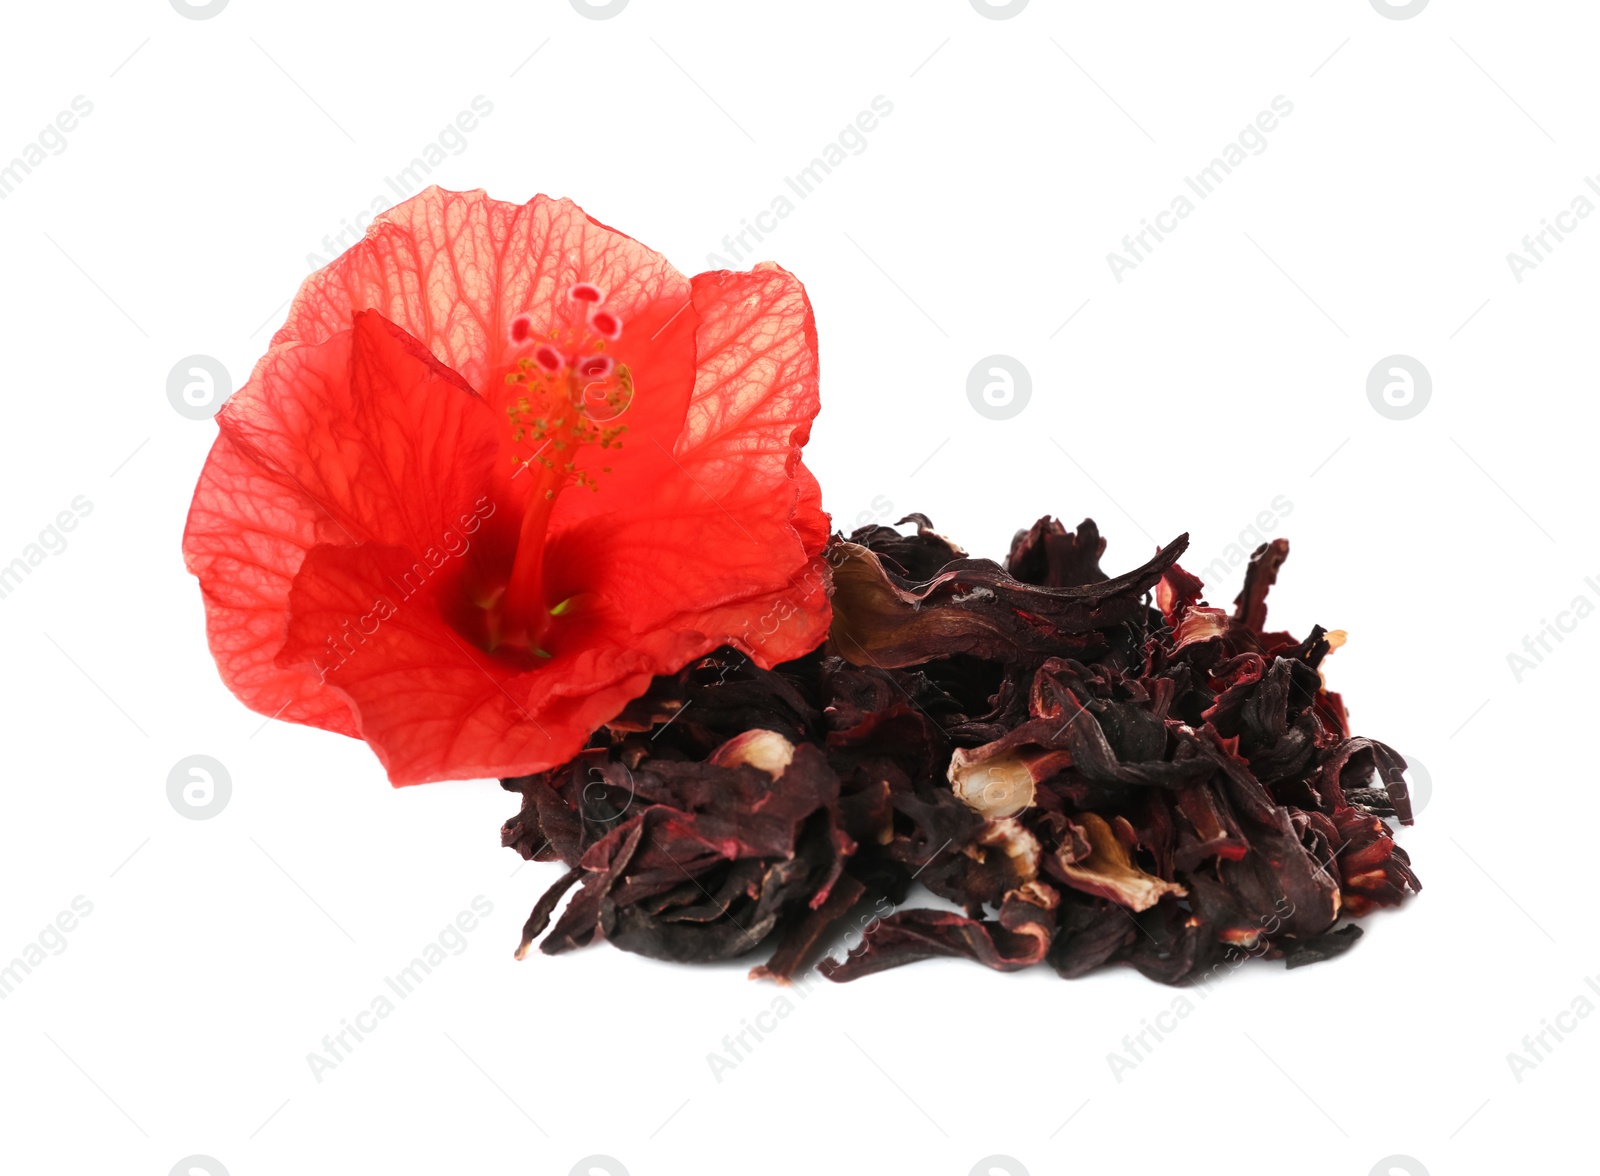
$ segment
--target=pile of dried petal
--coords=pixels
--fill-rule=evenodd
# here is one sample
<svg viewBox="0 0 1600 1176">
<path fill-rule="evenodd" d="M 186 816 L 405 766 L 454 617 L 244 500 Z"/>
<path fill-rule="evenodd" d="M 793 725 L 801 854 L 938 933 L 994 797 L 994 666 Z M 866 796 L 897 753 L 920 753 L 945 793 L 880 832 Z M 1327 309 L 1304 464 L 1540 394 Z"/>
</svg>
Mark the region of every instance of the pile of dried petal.
<svg viewBox="0 0 1600 1176">
<path fill-rule="evenodd" d="M 759 974 L 784 980 L 814 959 L 849 915 L 865 904 L 895 905 L 842 963 L 824 961 L 823 973 L 842 981 L 926 957 L 956 955 L 1005 971 L 1044 962 L 1071 978 L 1104 964 L 1128 964 L 1162 983 L 1192 982 L 1245 953 L 1297 966 L 1341 954 L 1361 932 L 1340 919 L 1399 902 L 1421 886 L 1383 817 L 1412 823 L 1401 756 L 1380 742 L 1350 735 L 1341 697 L 1325 689 L 1319 665 L 1344 637 L 1316 626 L 1305 639 L 1267 630 L 1265 596 L 1289 550 L 1281 538 L 1255 551 L 1233 613 L 1204 605 L 1201 582 L 1177 565 L 1185 535 L 1134 571 L 1108 579 L 1098 565 L 1105 546 L 1091 520 L 1070 533 L 1049 517 L 1017 536 L 1005 566 L 969 557 L 917 515 L 915 535 L 870 526 L 831 546 L 834 620 L 826 645 L 769 672 L 724 649 L 655 684 L 562 768 L 502 782 L 524 802 L 502 837 L 526 857 L 570 867 L 533 910 L 519 955 L 548 927 L 563 894 L 579 887 L 539 947 L 551 955 L 604 938 L 624 949 L 675 961 L 715 961 L 774 946 Z M 903 908 L 913 879 L 966 912 Z"/>
</svg>

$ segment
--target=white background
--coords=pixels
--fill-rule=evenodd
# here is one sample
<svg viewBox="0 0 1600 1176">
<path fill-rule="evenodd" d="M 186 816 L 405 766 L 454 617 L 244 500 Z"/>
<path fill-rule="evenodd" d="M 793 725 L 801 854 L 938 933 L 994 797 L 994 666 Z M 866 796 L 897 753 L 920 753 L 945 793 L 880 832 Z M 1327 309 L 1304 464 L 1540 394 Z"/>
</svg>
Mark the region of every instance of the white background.
<svg viewBox="0 0 1600 1176">
<path fill-rule="evenodd" d="M 94 110 L 0 205 L 6 371 L 0 478 L 0 564 L 18 556 L 80 494 L 93 512 L 0 606 L 7 771 L 0 834 L 0 963 L 21 951 L 80 894 L 94 909 L 0 1005 L 0 1170 L 166 1174 L 182 1156 L 213 1156 L 230 1174 L 567 1170 L 599 1152 L 633 1173 L 967 1172 L 992 1153 L 1035 1175 L 1094 1170 L 1366 1173 L 1395 1153 L 1432 1175 L 1516 1171 L 1577 1140 L 1592 1111 L 1600 1018 L 1590 1018 L 1518 1082 L 1506 1060 L 1595 974 L 1593 677 L 1600 619 L 1585 620 L 1518 682 L 1506 657 L 1600 576 L 1593 524 L 1594 273 L 1600 216 L 1581 225 L 1519 284 L 1505 256 L 1581 193 L 1596 156 L 1592 5 L 1436 2 L 1412 20 L 1385 20 L 1367 2 L 1124 5 L 1035 1 L 1012 20 L 985 19 L 966 1 L 753 3 L 635 0 L 615 20 L 584 19 L 564 0 L 466 5 L 237 0 L 208 21 L 139 2 L 7 6 L 0 161 L 19 151 L 80 94 Z M 1405 845 L 1427 889 L 1332 965 L 1243 968 L 1120 1082 L 1105 1058 L 1176 995 L 1126 969 L 1065 983 L 1047 969 L 1006 977 L 966 963 L 925 963 L 814 995 L 718 1084 L 705 1057 L 776 995 L 733 967 L 675 968 L 603 948 L 513 962 L 520 922 L 558 868 L 520 864 L 496 836 L 514 801 L 491 780 L 392 790 L 363 744 L 249 714 L 219 684 L 178 547 L 186 506 L 215 426 L 174 412 L 165 380 L 180 357 L 212 354 L 242 381 L 322 245 L 479 94 L 494 110 L 431 178 L 508 200 L 564 194 L 693 272 L 880 94 L 894 110 L 760 248 L 808 284 L 821 337 L 824 405 L 808 455 L 838 526 L 920 510 L 977 554 L 1001 557 L 1013 531 L 1046 512 L 1100 521 L 1114 573 L 1186 529 L 1203 568 L 1281 494 L 1294 552 L 1270 601 L 1274 622 L 1350 631 L 1327 669 L 1356 726 L 1427 765 L 1435 791 Z M 305 1060 L 479 894 L 494 910 L 422 987 L 319 1084 Z M 1148 259 L 1116 281 L 1105 259 L 1281 94 L 1294 112 Z M 1032 401 L 1013 420 L 986 420 L 967 402 L 967 371 L 992 352 L 1014 356 L 1032 373 Z M 1426 364 L 1434 396 L 1413 420 L 1386 420 L 1366 399 L 1367 371 L 1394 352 Z M 187 821 L 167 802 L 167 772 L 191 753 L 226 764 L 234 794 L 217 818 Z"/>
</svg>

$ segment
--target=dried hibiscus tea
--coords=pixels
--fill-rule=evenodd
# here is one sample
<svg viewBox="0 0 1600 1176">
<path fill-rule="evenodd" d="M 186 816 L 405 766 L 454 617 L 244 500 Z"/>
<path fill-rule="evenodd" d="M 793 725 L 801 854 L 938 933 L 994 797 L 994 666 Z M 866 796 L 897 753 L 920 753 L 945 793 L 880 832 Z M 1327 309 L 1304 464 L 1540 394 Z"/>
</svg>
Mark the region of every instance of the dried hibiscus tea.
<svg viewBox="0 0 1600 1176">
<path fill-rule="evenodd" d="M 1005 565 L 971 557 L 916 514 L 914 534 L 876 525 L 834 538 L 823 557 L 832 577 L 832 623 L 826 641 L 803 657 L 764 668 L 729 646 L 660 677 L 562 767 L 502 780 L 523 802 L 502 840 L 530 859 L 563 861 L 569 869 L 533 910 L 521 945 L 554 954 L 601 939 L 656 958 L 697 962 L 770 952 L 753 974 L 785 981 L 808 963 L 841 982 L 932 956 L 965 957 L 1003 972 L 1045 962 L 1065 978 L 1121 963 L 1167 984 L 1200 982 L 1251 955 L 1299 966 L 1343 953 L 1361 933 L 1349 920 L 1421 888 L 1385 817 L 1412 822 L 1400 755 L 1380 742 L 1350 735 L 1342 699 L 1325 688 L 1321 664 L 1345 639 L 1318 626 L 1303 638 L 1266 628 L 1267 594 L 1289 552 L 1281 538 L 1256 550 L 1232 612 L 1206 605 L 1201 582 L 1177 563 L 1188 543 L 1181 535 L 1141 567 L 1114 577 L 1100 570 L 1105 543 L 1089 519 L 1070 532 L 1048 516 L 1017 536 Z M 842 961 L 823 951 L 863 908 L 868 929 Z M 914 881 L 959 910 L 904 907 Z M 561 897 L 574 895 L 551 927 Z"/>
<path fill-rule="evenodd" d="M 565 201 L 539 196 L 521 205 L 431 188 L 376 218 L 364 239 L 306 280 L 246 384 L 223 405 L 183 532 L 184 561 L 201 585 L 210 648 L 226 686 L 257 712 L 365 740 L 395 786 L 493 775 L 522 800 L 502 839 L 525 857 L 567 867 L 533 908 L 517 951 L 554 954 L 602 940 L 656 958 L 693 963 L 766 953 L 754 974 L 784 981 L 809 966 L 841 981 L 930 956 L 957 956 L 1003 971 L 1047 963 L 1065 977 L 1120 963 L 1167 983 L 1193 982 L 1250 954 L 1306 965 L 1347 951 L 1360 931 L 1350 920 L 1421 889 L 1388 819 L 1412 823 L 1402 757 L 1382 743 L 1354 735 L 1321 670 L 1345 634 L 1316 627 L 1303 637 L 1267 628 L 1267 596 L 1290 550 L 1281 538 L 1257 549 L 1231 612 L 1206 603 L 1202 582 L 1179 566 L 1187 535 L 1118 576 L 1101 569 L 1106 544 L 1089 519 L 1070 531 L 1048 516 L 1016 536 L 1004 565 L 970 555 L 920 515 L 831 537 L 818 483 L 801 459 L 819 403 L 816 327 L 803 286 L 776 265 L 684 276 L 663 257 Z M 829 951 L 847 927 L 861 937 L 842 960 Z M 939 898 L 940 909 L 908 907 L 914 885 Z"/>
</svg>

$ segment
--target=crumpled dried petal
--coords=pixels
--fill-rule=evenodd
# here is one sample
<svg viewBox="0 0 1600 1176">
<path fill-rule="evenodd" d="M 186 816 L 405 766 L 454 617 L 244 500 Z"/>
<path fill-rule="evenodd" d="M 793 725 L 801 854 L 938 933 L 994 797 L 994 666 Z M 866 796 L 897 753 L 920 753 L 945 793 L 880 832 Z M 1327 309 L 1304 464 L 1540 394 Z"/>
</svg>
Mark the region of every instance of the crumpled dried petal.
<svg viewBox="0 0 1600 1176">
<path fill-rule="evenodd" d="M 556 952 L 603 936 L 629 949 L 685 960 L 745 953 L 771 933 L 771 958 L 751 974 L 783 981 L 820 956 L 819 973 L 843 981 L 929 957 L 965 958 L 1005 972 L 1043 962 L 1067 978 L 1118 963 L 1166 984 L 1208 983 L 1251 958 L 1280 959 L 1293 968 L 1342 955 L 1361 934 L 1347 919 L 1400 901 L 1421 887 L 1385 816 L 1411 823 L 1401 756 L 1380 742 L 1350 735 L 1342 703 L 1323 683 L 1322 663 L 1344 638 L 1315 626 L 1305 639 L 1265 630 L 1266 594 L 1289 552 L 1283 540 L 1259 548 L 1232 613 L 1205 605 L 1202 584 L 1178 565 L 1182 536 L 1136 571 L 1109 578 L 1099 569 L 1106 545 L 1090 520 L 1069 531 L 1048 517 L 1016 537 L 1007 569 L 969 557 L 920 515 L 913 535 L 875 525 L 836 540 L 826 558 L 837 567 L 833 633 L 822 649 L 767 671 L 728 649 L 653 684 L 564 769 L 505 782 L 524 802 L 502 838 L 525 855 L 572 866 L 550 893 L 583 882 L 543 949 Z M 729 834 L 744 814 L 778 819 L 781 836 Z M 907 904 L 914 883 L 961 909 L 936 911 Z M 844 926 L 862 930 L 843 960 L 824 955 Z M 529 921 L 532 940 L 556 902 L 548 894 Z M 658 861 L 664 847 L 683 864 L 676 877 Z"/>
</svg>

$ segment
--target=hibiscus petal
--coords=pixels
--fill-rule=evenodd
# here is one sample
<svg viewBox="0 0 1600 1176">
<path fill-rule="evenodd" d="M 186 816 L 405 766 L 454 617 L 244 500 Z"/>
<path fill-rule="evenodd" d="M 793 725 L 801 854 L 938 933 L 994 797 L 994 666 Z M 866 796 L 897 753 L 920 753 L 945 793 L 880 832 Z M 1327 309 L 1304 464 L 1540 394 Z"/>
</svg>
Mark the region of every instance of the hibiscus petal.
<svg viewBox="0 0 1600 1176">
<path fill-rule="evenodd" d="M 261 713 L 354 735 L 355 721 L 344 701 L 302 671 L 273 663 L 288 633 L 289 589 L 309 549 L 319 541 L 396 540 L 421 559 L 431 547 L 455 547 L 463 519 L 476 520 L 473 500 L 499 444 L 491 410 L 408 337 L 376 315 L 358 316 L 355 327 L 319 346 L 275 353 L 217 417 L 221 431 L 196 491 L 184 539 L 186 566 L 200 579 L 207 607 L 208 637 L 225 683 L 248 706 Z"/>
<path fill-rule="evenodd" d="M 638 436 L 678 437 L 694 383 L 694 338 L 697 321 L 688 280 L 656 252 L 591 218 L 570 201 L 538 196 L 522 205 L 492 200 L 482 191 L 459 193 L 431 187 L 376 219 L 365 239 L 305 280 L 268 357 L 329 340 L 349 326 L 352 315 L 373 307 L 410 334 L 501 411 L 512 394 L 504 380 L 532 344 L 512 341 L 512 323 L 526 316 L 530 341 L 567 322 L 569 288 L 582 280 L 606 290 L 606 309 L 626 323 L 622 339 L 607 350 L 633 372 L 638 394 L 621 420 Z M 650 494 L 668 463 L 642 442 L 611 474 L 599 475 L 605 453 L 579 460 L 624 502 Z M 522 509 L 532 480 L 511 478 L 509 456 L 524 457 L 507 429 L 501 432 L 502 458 L 494 495 L 509 508 Z M 575 520 L 602 512 L 602 506 L 570 494 L 562 508 Z"/>
<path fill-rule="evenodd" d="M 308 550 L 316 541 L 317 509 L 298 492 L 284 488 L 277 479 L 268 476 L 225 435 L 215 442 L 200 477 L 182 539 L 186 567 L 200 580 L 206 612 L 208 641 L 225 685 L 246 705 L 257 712 L 355 736 L 356 723 L 345 701 L 300 670 L 285 670 L 273 664 L 288 632 L 287 600 L 290 586 Z"/>
<path fill-rule="evenodd" d="M 830 619 L 827 601 L 828 583 L 824 563 L 819 559 L 777 591 L 712 609 L 703 609 L 667 621 L 662 627 L 668 631 L 686 630 L 691 626 L 705 638 L 691 656 L 699 657 L 724 644 L 746 651 L 761 668 L 768 668 L 811 652 L 827 638 Z"/>
<path fill-rule="evenodd" d="M 481 190 L 459 193 L 431 187 L 376 218 L 364 239 L 304 282 L 273 345 L 322 342 L 348 327 L 353 314 L 372 307 L 415 337 L 439 359 L 486 395 L 510 361 L 512 320 L 529 313 L 537 335 L 560 320 L 567 304 L 567 290 L 578 281 L 593 283 L 607 292 L 606 307 L 626 323 L 624 340 L 646 342 L 690 302 L 689 281 L 662 256 L 629 237 L 593 220 L 571 201 L 539 195 L 522 205 L 492 200 Z"/>
<path fill-rule="evenodd" d="M 356 314 L 352 328 L 319 345 L 277 352 L 217 417 L 224 435 L 312 502 L 346 543 L 371 542 L 405 547 L 415 558 L 446 543 L 462 524 L 489 483 L 504 427 L 481 397 L 401 329 L 374 312 Z"/>
<path fill-rule="evenodd" d="M 803 286 L 793 275 L 772 263 L 761 263 L 750 273 L 716 272 L 700 274 L 693 281 L 695 306 L 701 320 L 697 334 L 697 378 L 688 418 L 674 454 L 713 498 L 738 493 L 746 499 L 759 497 L 764 489 L 789 481 L 800 466 L 801 451 L 819 407 L 817 343 L 814 316 Z"/>
<path fill-rule="evenodd" d="M 715 641 L 698 633 L 661 630 L 635 639 L 613 617 L 590 615 L 568 651 L 530 672 L 520 672 L 470 646 L 442 620 L 432 582 L 411 593 L 402 578 L 410 557 L 395 547 L 320 544 L 311 549 L 292 585 L 289 637 L 278 657 L 279 666 L 299 668 L 345 699 L 357 717 L 358 734 L 372 746 L 396 786 L 450 779 L 524 775 L 562 763 L 581 749 L 591 733 L 647 689 L 653 676 L 679 667 L 715 647 Z"/>
<path fill-rule="evenodd" d="M 825 544 L 828 526 L 815 481 L 799 462 L 819 402 L 815 326 L 810 304 L 798 279 L 769 263 L 750 273 L 711 272 L 694 278 L 694 307 L 700 320 L 696 338 L 697 378 L 684 429 L 675 439 L 650 435 L 631 443 L 659 450 L 669 461 L 647 501 L 631 500 L 569 528 L 552 546 L 553 581 L 564 567 L 594 569 L 582 589 L 602 595 L 640 631 L 669 624 L 675 615 L 722 607 L 735 637 L 786 593 L 795 595 L 806 577 L 808 561 Z M 726 610 L 724 606 L 746 602 L 744 610 Z M 765 665 L 763 651 L 749 649 Z"/>
<path fill-rule="evenodd" d="M 821 554 L 827 545 L 831 530 L 831 516 L 822 509 L 821 488 L 814 474 L 803 464 L 799 464 L 795 472 L 798 492 L 793 524 L 808 554 L 814 556 Z"/>
<path fill-rule="evenodd" d="M 448 764 L 461 767 L 460 775 L 491 775 L 500 761 L 513 762 L 533 748 L 552 748 L 550 736 L 522 712 L 523 704 L 504 689 L 513 674 L 453 635 L 439 620 L 436 602 L 426 586 L 409 598 L 401 584 L 409 553 L 395 547 L 318 545 L 309 551 L 291 590 L 289 634 L 277 662 L 316 675 L 350 703 L 362 737 L 370 743 L 396 784 L 446 777 L 428 769 Z"/>
</svg>

